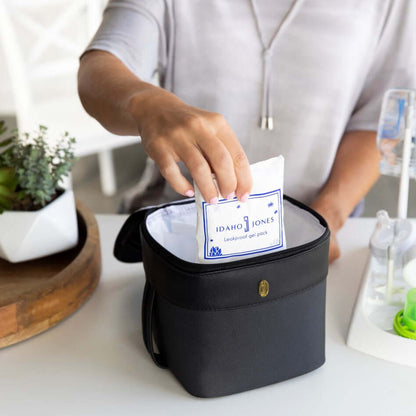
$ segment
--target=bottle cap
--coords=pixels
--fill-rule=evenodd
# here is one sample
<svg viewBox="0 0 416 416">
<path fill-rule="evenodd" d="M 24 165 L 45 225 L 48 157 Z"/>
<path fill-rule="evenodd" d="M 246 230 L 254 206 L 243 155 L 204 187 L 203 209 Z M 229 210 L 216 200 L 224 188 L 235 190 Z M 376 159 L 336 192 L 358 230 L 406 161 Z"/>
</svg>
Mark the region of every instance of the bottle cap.
<svg viewBox="0 0 416 416">
<path fill-rule="evenodd" d="M 416 339 L 416 288 L 412 288 L 406 295 L 405 308 L 397 313 L 395 317 L 394 324 L 394 328 L 397 334 L 410 339 Z"/>
</svg>

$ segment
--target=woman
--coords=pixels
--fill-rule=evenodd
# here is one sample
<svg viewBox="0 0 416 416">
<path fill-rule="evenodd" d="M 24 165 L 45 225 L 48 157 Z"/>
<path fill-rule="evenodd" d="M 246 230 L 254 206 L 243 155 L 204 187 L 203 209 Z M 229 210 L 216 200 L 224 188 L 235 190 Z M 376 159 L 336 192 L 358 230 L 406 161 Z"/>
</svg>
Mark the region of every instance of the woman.
<svg viewBox="0 0 416 416">
<path fill-rule="evenodd" d="M 415 87 L 416 47 L 411 22 L 416 21 L 416 3 L 404 0 L 336 1 L 283 0 L 278 2 L 270 0 L 112 0 L 106 9 L 102 25 L 81 59 L 79 74 L 79 93 L 85 109 L 114 134 L 140 135 L 145 150 L 174 190 L 183 196 L 192 196 L 194 192 L 187 169 L 207 202 L 216 203 L 218 195 L 211 173 L 217 176 L 221 195 L 231 198 L 234 194 L 242 201 L 247 199 L 252 185 L 249 164 L 279 154 L 285 157 L 285 192 L 310 205 L 325 217 L 331 229 L 330 262 L 340 256 L 335 234 L 377 179 L 379 156 L 374 139 L 382 95 L 386 89 L 394 87 Z M 148 83 L 156 72 L 163 88 Z M 160 198 L 175 199 L 167 186 Z"/>
</svg>

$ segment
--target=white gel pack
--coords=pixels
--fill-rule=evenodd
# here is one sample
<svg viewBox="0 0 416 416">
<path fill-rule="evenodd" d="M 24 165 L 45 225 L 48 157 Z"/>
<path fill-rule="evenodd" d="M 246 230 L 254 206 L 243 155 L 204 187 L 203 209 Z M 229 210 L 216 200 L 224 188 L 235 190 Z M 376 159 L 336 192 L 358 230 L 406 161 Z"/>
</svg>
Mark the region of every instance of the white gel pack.
<svg viewBox="0 0 416 416">
<path fill-rule="evenodd" d="M 195 195 L 197 214 L 197 240 L 199 261 L 205 263 L 211 263 L 237 260 L 251 256 L 268 253 L 286 248 L 283 218 L 283 189 L 284 159 L 282 155 L 254 164 L 250 166 L 253 179 L 253 188 L 247 202 L 243 203 L 235 198 L 231 200 L 224 199 L 221 195 L 217 205 L 211 205 L 204 200 L 199 190 L 195 185 Z"/>
</svg>

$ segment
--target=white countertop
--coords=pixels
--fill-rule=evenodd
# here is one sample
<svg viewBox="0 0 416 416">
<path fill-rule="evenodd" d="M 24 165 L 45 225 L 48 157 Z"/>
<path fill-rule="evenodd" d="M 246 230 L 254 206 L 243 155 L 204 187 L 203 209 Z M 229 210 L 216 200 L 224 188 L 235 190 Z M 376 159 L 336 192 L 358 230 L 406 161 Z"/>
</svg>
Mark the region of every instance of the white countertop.
<svg viewBox="0 0 416 416">
<path fill-rule="evenodd" d="M 217 399 L 200 399 L 190 396 L 167 370 L 156 368 L 142 344 L 140 314 L 144 275 L 142 266 L 138 264 L 121 264 L 113 258 L 112 251 L 114 240 L 126 216 L 97 216 L 100 228 L 103 259 L 103 272 L 100 284 L 90 300 L 76 313 L 52 329 L 22 343 L 0 350 L 0 416 L 29 415 L 72 415 L 150 415 L 262 415 L 407 415 L 413 414 L 416 377 L 416 369 L 383 361 L 346 347 L 346 339 L 351 315 L 368 252 L 367 244 L 375 219 L 350 219 L 339 235 L 342 258 L 330 266 L 327 289 L 327 321 L 326 364 L 318 370 L 300 377 L 252 391 Z"/>
</svg>

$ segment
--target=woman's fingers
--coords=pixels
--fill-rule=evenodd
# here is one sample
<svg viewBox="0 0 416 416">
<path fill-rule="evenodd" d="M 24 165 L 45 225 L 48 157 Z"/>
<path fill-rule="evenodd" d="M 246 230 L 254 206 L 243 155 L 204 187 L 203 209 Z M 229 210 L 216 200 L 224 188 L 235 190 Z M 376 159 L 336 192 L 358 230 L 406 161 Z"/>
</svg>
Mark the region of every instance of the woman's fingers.
<svg viewBox="0 0 416 416">
<path fill-rule="evenodd" d="M 227 199 L 231 199 L 235 196 L 235 192 L 237 184 L 237 181 L 231 156 L 228 150 L 219 138 L 213 135 L 206 135 L 205 137 L 201 137 L 199 144 L 201 150 L 204 157 L 208 162 L 212 171 L 215 175 L 219 190 L 222 196 Z"/>
<path fill-rule="evenodd" d="M 190 172 L 203 197 L 207 202 L 214 203 L 218 201 L 218 191 L 212 176 L 214 172 L 219 190 L 223 197 L 231 199 L 235 195 L 242 201 L 247 200 L 252 186 L 252 179 L 248 160 L 241 145 L 230 127 L 221 115 L 204 111 L 186 106 L 181 112 L 176 106 L 172 114 L 168 111 L 163 112 L 163 128 L 153 123 L 142 132 L 142 141 L 149 156 L 155 161 L 164 177 L 176 191 L 183 195 L 192 196 L 193 188 L 180 171 L 177 162 L 183 161 Z M 163 136 L 158 136 L 158 132 L 162 132 Z"/>
<path fill-rule="evenodd" d="M 236 187 L 235 191 L 237 198 L 244 202 L 247 200 L 252 188 L 252 179 L 250 167 L 248 159 L 241 145 L 230 126 L 224 120 L 217 132 L 217 134 L 229 152 L 234 170 L 236 179 Z"/>
<path fill-rule="evenodd" d="M 194 196 L 194 191 L 193 187 L 189 182 L 182 174 L 177 163 L 177 158 L 169 145 L 165 144 L 163 139 L 155 141 L 154 145 L 146 149 L 148 154 L 156 163 L 162 175 L 175 191 L 182 195 L 190 197 Z"/>
<path fill-rule="evenodd" d="M 194 144 L 189 145 L 189 142 L 185 142 L 185 144 L 181 146 L 178 152 L 179 157 L 186 165 L 194 181 L 198 187 L 205 201 L 215 205 L 218 201 L 218 193 L 217 188 L 213 180 L 211 167 L 198 146 Z"/>
<path fill-rule="evenodd" d="M 214 204 L 218 202 L 218 194 L 216 186 L 213 180 L 211 168 L 198 147 L 194 145 L 185 136 L 180 140 L 174 141 L 160 137 L 147 144 L 146 150 L 149 155 L 157 164 L 162 175 L 169 183 L 175 191 L 185 196 L 194 196 L 194 188 L 182 174 L 176 162 L 183 161 L 188 169 L 193 179 L 207 202 Z"/>
</svg>

